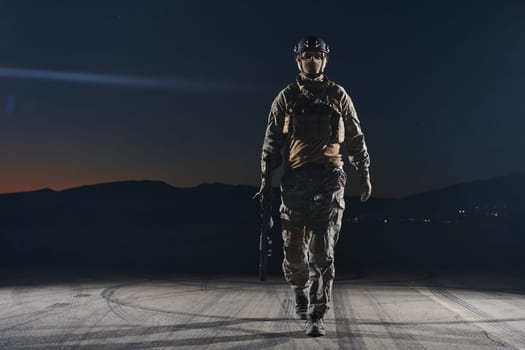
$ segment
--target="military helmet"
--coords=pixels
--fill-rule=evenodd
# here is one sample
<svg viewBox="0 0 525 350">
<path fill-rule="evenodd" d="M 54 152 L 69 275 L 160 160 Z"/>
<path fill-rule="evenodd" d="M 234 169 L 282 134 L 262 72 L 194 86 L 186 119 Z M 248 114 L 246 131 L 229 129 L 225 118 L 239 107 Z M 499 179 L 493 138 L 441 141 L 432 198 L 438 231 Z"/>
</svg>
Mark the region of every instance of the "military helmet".
<svg viewBox="0 0 525 350">
<path fill-rule="evenodd" d="M 327 56 L 330 51 L 328 44 L 324 40 L 319 37 L 311 35 L 301 39 L 295 46 L 294 51 L 295 55 L 297 55 L 304 51 L 319 51 L 324 52 Z"/>
</svg>

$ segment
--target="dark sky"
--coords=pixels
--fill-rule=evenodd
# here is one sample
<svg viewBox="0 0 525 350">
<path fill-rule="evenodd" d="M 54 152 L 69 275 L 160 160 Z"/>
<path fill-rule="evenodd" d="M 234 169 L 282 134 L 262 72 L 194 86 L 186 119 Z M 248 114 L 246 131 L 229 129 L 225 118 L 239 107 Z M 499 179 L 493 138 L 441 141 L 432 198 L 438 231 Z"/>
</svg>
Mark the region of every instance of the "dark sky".
<svg viewBox="0 0 525 350">
<path fill-rule="evenodd" d="M 0 1 L 0 193 L 31 190 L 47 187 L 57 190 L 85 184 L 132 179 L 163 180 L 175 186 L 184 187 L 213 182 L 258 185 L 261 148 L 271 101 L 286 84 L 294 80 L 297 72 L 291 52 L 295 43 L 305 35 L 316 34 L 326 39 L 332 50 L 326 76 L 345 87 L 356 105 L 370 153 L 374 197 L 395 197 L 443 187 L 455 183 L 524 171 L 525 127 L 525 2 L 519 0 L 497 1 L 322 1 L 258 1 L 12 1 Z M 346 168 L 353 182 L 357 176 L 347 162 Z M 358 189 L 352 186 L 346 195 L 357 195 Z"/>
</svg>

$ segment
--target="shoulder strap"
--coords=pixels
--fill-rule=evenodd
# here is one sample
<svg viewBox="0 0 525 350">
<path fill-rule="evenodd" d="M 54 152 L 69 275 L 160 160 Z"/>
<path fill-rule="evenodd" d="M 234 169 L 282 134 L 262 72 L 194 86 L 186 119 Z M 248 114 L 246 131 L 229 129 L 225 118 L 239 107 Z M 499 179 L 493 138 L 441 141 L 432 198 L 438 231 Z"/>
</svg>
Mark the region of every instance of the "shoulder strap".
<svg viewBox="0 0 525 350">
<path fill-rule="evenodd" d="M 291 111 L 297 102 L 299 96 L 300 96 L 301 92 L 296 82 L 291 82 L 293 83 L 288 84 L 286 88 L 287 93 L 286 98 L 286 111 L 289 112 Z"/>
</svg>

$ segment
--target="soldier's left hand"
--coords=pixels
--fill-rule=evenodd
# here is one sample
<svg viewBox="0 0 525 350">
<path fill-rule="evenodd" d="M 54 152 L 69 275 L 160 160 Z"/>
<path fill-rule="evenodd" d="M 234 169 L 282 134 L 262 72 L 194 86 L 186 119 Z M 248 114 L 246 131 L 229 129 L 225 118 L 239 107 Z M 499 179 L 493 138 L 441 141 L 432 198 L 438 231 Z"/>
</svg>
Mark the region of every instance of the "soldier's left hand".
<svg viewBox="0 0 525 350">
<path fill-rule="evenodd" d="M 372 187 L 370 179 L 370 177 L 366 176 L 363 178 L 361 178 L 361 194 L 360 198 L 361 202 L 365 202 L 370 198 L 372 191 Z"/>
</svg>

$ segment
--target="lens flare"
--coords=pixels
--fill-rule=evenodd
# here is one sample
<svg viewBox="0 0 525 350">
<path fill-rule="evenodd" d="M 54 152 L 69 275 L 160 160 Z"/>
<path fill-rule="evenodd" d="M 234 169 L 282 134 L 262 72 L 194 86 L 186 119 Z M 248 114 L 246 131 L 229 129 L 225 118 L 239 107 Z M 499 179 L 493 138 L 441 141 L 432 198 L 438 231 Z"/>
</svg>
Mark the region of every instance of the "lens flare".
<svg viewBox="0 0 525 350">
<path fill-rule="evenodd" d="M 84 83 L 127 86 L 133 87 L 152 88 L 175 89 L 190 91 L 242 91 L 242 87 L 236 84 L 224 82 L 218 82 L 193 79 L 175 79 L 171 78 L 165 79 L 134 76 L 107 74 L 79 72 L 72 72 L 48 70 L 12 68 L 0 67 L 0 77 L 45 80 Z"/>
</svg>

